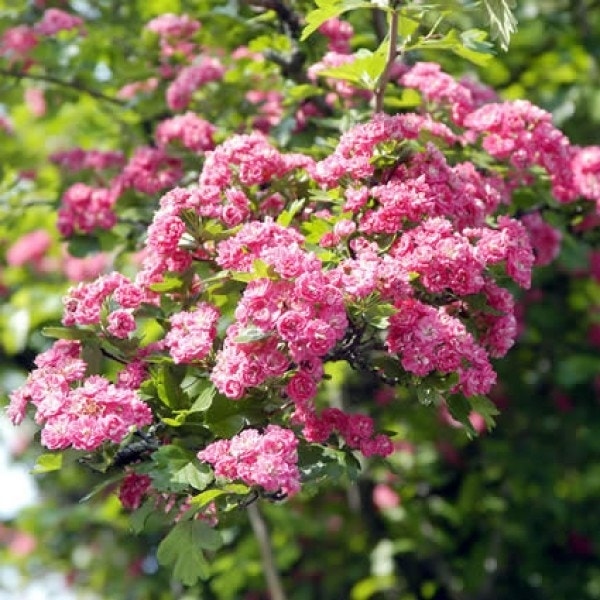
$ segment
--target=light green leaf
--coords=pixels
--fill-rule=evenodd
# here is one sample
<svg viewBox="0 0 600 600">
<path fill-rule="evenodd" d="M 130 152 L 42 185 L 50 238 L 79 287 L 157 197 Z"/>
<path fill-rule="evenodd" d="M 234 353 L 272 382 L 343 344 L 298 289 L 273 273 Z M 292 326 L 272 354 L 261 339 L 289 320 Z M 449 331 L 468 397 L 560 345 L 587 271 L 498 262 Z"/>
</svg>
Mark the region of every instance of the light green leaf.
<svg viewBox="0 0 600 600">
<path fill-rule="evenodd" d="M 80 329 L 65 327 L 44 327 L 41 331 L 43 336 L 52 338 L 70 340 L 81 340 L 93 337 L 97 334 L 89 330 Z"/>
<path fill-rule="evenodd" d="M 250 326 L 243 329 L 240 333 L 234 340 L 238 344 L 252 343 L 260 341 L 266 339 L 271 336 L 271 332 L 267 331 L 257 327 Z"/>
<path fill-rule="evenodd" d="M 307 24 L 304 29 L 301 36 L 300 41 L 304 41 L 326 21 L 331 18 L 339 16 L 345 12 L 362 8 L 374 9 L 381 7 L 373 3 L 360 0 L 317 0 L 316 4 L 318 8 L 307 14 L 306 19 Z"/>
<path fill-rule="evenodd" d="M 485 41 L 485 32 L 480 32 L 477 30 L 470 30 L 461 35 L 453 28 L 444 37 L 421 38 L 414 44 L 407 46 L 406 50 L 447 50 L 480 66 L 485 66 L 492 57 L 492 52 L 491 48 Z"/>
<path fill-rule="evenodd" d="M 349 81 L 354 84 L 363 88 L 371 90 L 375 89 L 385 68 L 386 62 L 386 58 L 389 46 L 389 39 L 386 39 L 375 52 L 362 49 L 355 54 L 355 60 L 351 63 L 335 67 L 324 69 L 318 72 L 319 76 L 329 77 Z"/>
<path fill-rule="evenodd" d="M 201 508 L 205 506 L 226 493 L 224 490 L 218 489 L 211 489 L 203 492 L 193 497 L 191 501 L 191 505 L 197 508 Z"/>
<path fill-rule="evenodd" d="M 293 219 L 302 209 L 305 203 L 304 199 L 298 199 L 291 203 L 288 209 L 282 212 L 277 219 L 277 224 L 287 228 L 291 223 Z"/>
<path fill-rule="evenodd" d="M 30 472 L 34 474 L 39 474 L 58 470 L 62 467 L 63 457 L 62 453 L 47 453 L 39 456 L 34 466 Z"/>
<path fill-rule="evenodd" d="M 493 39 L 498 39 L 500 43 L 501 48 L 506 51 L 508 47 L 511 35 L 516 31 L 517 26 L 517 22 L 511 10 L 515 5 L 514 0 L 482 0 L 488 15 L 491 33 Z"/>
<path fill-rule="evenodd" d="M 213 479 L 212 473 L 207 465 L 201 464 L 197 465 L 192 462 L 190 462 L 174 473 L 171 479 L 172 482 L 182 484 L 188 485 L 200 491 L 204 490 L 206 487 Z"/>
</svg>

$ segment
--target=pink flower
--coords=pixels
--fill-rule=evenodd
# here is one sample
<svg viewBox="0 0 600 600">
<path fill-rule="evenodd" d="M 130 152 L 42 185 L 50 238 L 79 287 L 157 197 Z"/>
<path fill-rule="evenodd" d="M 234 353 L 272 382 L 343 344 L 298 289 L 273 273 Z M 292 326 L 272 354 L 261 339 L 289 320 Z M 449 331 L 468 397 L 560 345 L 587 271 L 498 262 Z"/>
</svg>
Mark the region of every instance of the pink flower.
<svg viewBox="0 0 600 600">
<path fill-rule="evenodd" d="M 25 90 L 25 103 L 34 117 L 42 117 L 46 112 L 46 104 L 43 89 L 30 87 Z"/>
<path fill-rule="evenodd" d="M 578 192 L 583 196 L 591 200 L 595 200 L 600 205 L 600 146 L 592 146 L 584 148 L 577 148 L 573 156 L 571 165 Z"/>
<path fill-rule="evenodd" d="M 192 312 L 181 311 L 170 318 L 171 329 L 165 338 L 165 342 L 175 363 L 190 363 L 204 359 L 212 349 L 212 344 L 217 332 L 215 327 L 219 317 L 219 312 L 217 308 L 207 303 L 199 303 Z"/>
<path fill-rule="evenodd" d="M 51 238 L 47 231 L 39 229 L 24 235 L 9 247 L 6 254 L 6 259 L 9 266 L 20 266 L 29 263 L 37 267 L 51 245 Z"/>
<path fill-rule="evenodd" d="M 92 188 L 82 183 L 76 183 L 67 189 L 64 193 L 58 213 L 58 229 L 63 236 L 68 237 L 76 233 L 90 233 L 95 229 L 110 229 L 116 224 L 117 220 L 116 214 L 112 210 L 118 195 L 115 189 Z"/>
<path fill-rule="evenodd" d="M 254 429 L 246 429 L 230 440 L 221 440 L 214 442 L 198 453 L 198 459 L 211 463 L 217 477 L 233 480 L 239 479 L 249 486 L 259 486 L 268 492 L 279 492 L 291 496 L 300 490 L 300 475 L 297 465 L 297 449 L 298 441 L 291 430 L 274 425 L 268 425 L 262 434 Z"/>
<path fill-rule="evenodd" d="M 174 111 L 178 111 L 186 109 L 191 102 L 194 92 L 204 85 L 212 81 L 217 81 L 221 79 L 225 71 L 225 69 L 217 58 L 202 57 L 200 61 L 195 64 L 183 68 L 172 83 L 168 87 L 166 93 L 166 100 L 170 109 Z"/>
<path fill-rule="evenodd" d="M 26 57 L 32 49 L 36 47 L 38 43 L 38 37 L 33 28 L 26 25 L 20 25 L 5 30 L 0 40 L 0 55 L 6 56 L 10 58 L 22 59 Z"/>
<path fill-rule="evenodd" d="M 177 116 L 163 121 L 158 125 L 155 136 L 159 147 L 163 148 L 172 142 L 179 141 L 184 147 L 196 152 L 203 152 L 214 148 L 213 135 L 216 129 L 213 125 L 200 118 L 192 112 L 188 112 L 183 115 Z"/>
<path fill-rule="evenodd" d="M 151 486 L 151 478 L 147 475 L 140 475 L 131 471 L 124 478 L 121 483 L 119 490 L 119 499 L 123 507 L 127 510 L 135 510 L 140 507 L 143 499 L 147 493 Z"/>
<path fill-rule="evenodd" d="M 118 338 L 127 339 L 131 333 L 135 331 L 136 327 L 136 323 L 134 317 L 129 309 L 119 309 L 109 313 L 107 320 L 108 322 L 106 330 L 112 335 Z"/>
<path fill-rule="evenodd" d="M 192 19 L 187 15 L 178 15 L 171 13 L 165 13 L 153 19 L 146 24 L 145 28 L 155 33 L 160 36 L 178 38 L 189 37 L 199 30 L 201 26 L 200 22 Z"/>
<path fill-rule="evenodd" d="M 83 21 L 81 18 L 56 8 L 50 8 L 45 11 L 41 21 L 35 25 L 35 31 L 40 34 L 46 36 L 51 36 L 61 31 L 79 28 L 81 33 L 83 30 Z"/>
<path fill-rule="evenodd" d="M 400 502 L 400 497 L 388 484 L 376 484 L 373 490 L 373 504 L 380 510 L 387 510 L 399 506 Z"/>
<path fill-rule="evenodd" d="M 544 221 L 540 213 L 530 213 L 521 217 L 521 221 L 525 226 L 528 232 L 533 250 L 535 254 L 535 265 L 540 266 L 544 266 L 550 264 L 558 255 L 560 251 L 562 236 L 561 232 Z"/>
</svg>

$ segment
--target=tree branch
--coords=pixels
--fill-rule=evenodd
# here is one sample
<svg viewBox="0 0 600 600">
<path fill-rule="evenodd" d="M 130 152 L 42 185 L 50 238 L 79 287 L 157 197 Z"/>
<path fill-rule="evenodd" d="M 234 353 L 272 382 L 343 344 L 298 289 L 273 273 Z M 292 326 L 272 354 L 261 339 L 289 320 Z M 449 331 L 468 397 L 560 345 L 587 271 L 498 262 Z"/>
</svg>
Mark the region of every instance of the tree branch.
<svg viewBox="0 0 600 600">
<path fill-rule="evenodd" d="M 99 100 L 119 106 L 123 106 L 125 102 L 116 98 L 104 94 L 96 90 L 88 88 L 81 84 L 75 81 L 66 81 L 49 75 L 41 74 L 32 74 L 19 71 L 13 71 L 0 68 L 0 76 L 9 77 L 19 80 L 24 80 L 41 81 L 73 91 L 82 93 Z"/>
<path fill-rule="evenodd" d="M 273 552 L 267 527 L 256 502 L 247 506 L 247 510 L 250 522 L 255 536 L 259 545 L 263 566 L 271 600 L 287 600 L 275 563 Z"/>
<path fill-rule="evenodd" d="M 375 93 L 375 112 L 379 113 L 383 111 L 383 104 L 385 92 L 391 74 L 392 68 L 398 53 L 397 47 L 399 16 L 398 11 L 394 10 L 391 15 L 389 35 L 389 46 L 387 59 L 385 67 L 379 79 Z"/>
</svg>

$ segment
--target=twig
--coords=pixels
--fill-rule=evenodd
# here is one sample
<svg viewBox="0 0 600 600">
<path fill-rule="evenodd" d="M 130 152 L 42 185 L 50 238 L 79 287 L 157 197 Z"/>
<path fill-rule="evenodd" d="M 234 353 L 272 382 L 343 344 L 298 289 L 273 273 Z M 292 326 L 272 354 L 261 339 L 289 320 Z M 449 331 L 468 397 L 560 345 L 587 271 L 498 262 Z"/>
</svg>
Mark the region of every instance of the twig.
<svg viewBox="0 0 600 600">
<path fill-rule="evenodd" d="M 287 600 L 279 575 L 275 565 L 275 561 L 268 530 L 265 522 L 259 510 L 257 503 L 251 503 L 247 508 L 249 519 L 255 536 L 259 545 L 263 566 L 271 600 Z"/>
<path fill-rule="evenodd" d="M 399 18 L 399 12 L 395 10 L 391 14 L 389 37 L 389 46 L 387 60 L 384 70 L 379 79 L 375 92 L 375 113 L 379 113 L 383 111 L 383 104 L 385 92 L 397 54 L 398 54 L 397 45 Z"/>
<path fill-rule="evenodd" d="M 5 69 L 0 69 L 0 76 L 9 77 L 20 80 L 26 79 L 36 81 L 42 81 L 60 87 L 74 91 L 80 92 L 97 99 L 119 106 L 123 106 L 125 102 L 116 98 L 104 94 L 96 90 L 88 88 L 77 82 L 71 81 L 66 81 L 49 75 L 41 74 L 33 74 L 20 71 L 13 71 Z"/>
</svg>

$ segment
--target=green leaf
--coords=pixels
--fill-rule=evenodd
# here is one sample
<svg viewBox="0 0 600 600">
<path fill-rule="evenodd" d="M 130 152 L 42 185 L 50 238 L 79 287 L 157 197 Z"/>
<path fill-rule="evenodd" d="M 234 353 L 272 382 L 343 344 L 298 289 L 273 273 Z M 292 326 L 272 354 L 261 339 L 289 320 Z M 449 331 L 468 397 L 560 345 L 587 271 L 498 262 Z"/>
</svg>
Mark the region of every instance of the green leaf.
<svg viewBox="0 0 600 600">
<path fill-rule="evenodd" d="M 203 412 L 209 409 L 216 395 L 217 391 L 215 385 L 210 382 L 206 382 L 210 385 L 203 390 L 195 401 L 190 409 L 190 412 Z"/>
<path fill-rule="evenodd" d="M 31 474 L 39 474 L 58 470 L 62 467 L 63 457 L 62 453 L 47 453 L 39 456 L 34 466 L 31 470 Z"/>
<path fill-rule="evenodd" d="M 137 534 L 142 533 L 149 518 L 156 510 L 156 502 L 155 498 L 149 498 L 136 510 L 130 514 L 130 522 L 133 532 Z"/>
<path fill-rule="evenodd" d="M 378 302 L 367 309 L 364 314 L 364 317 L 367 324 L 377 329 L 387 329 L 389 325 L 389 317 L 396 313 L 397 309 L 388 304 Z"/>
<path fill-rule="evenodd" d="M 84 503 L 88 501 L 102 491 L 107 488 L 111 486 L 115 483 L 123 478 L 123 473 L 119 473 L 115 475 L 104 480 L 92 488 L 93 489 L 79 500 L 80 503 Z"/>
<path fill-rule="evenodd" d="M 478 395 L 468 397 L 468 400 L 473 410 L 482 416 L 487 426 L 488 430 L 491 430 L 495 424 L 495 421 L 494 417 L 500 413 L 495 404 L 487 397 Z"/>
<path fill-rule="evenodd" d="M 165 405 L 174 410 L 185 408 L 189 404 L 187 399 L 181 388 L 180 382 L 169 365 L 163 365 L 158 371 L 154 377 L 157 393 L 160 399 Z"/>
<path fill-rule="evenodd" d="M 153 481 L 153 485 L 158 491 L 173 492 L 180 492 L 185 490 L 190 485 L 188 481 L 174 481 L 173 474 L 183 470 L 187 464 L 193 461 L 194 455 L 177 446 L 172 444 L 163 446 L 151 455 L 152 465 L 148 472 Z"/>
<path fill-rule="evenodd" d="M 230 438 L 238 433 L 244 426 L 249 421 L 255 422 L 255 418 L 261 418 L 262 410 L 258 404 L 253 401 L 237 400 L 232 400 L 220 394 L 216 394 L 210 407 L 204 414 L 205 424 L 216 437 L 225 438 Z"/>
<path fill-rule="evenodd" d="M 362 8 L 374 9 L 380 7 L 370 2 L 365 2 L 361 0 L 316 0 L 317 8 L 306 15 L 306 24 L 301 36 L 300 41 L 304 41 L 326 21 L 345 12 Z"/>
<path fill-rule="evenodd" d="M 97 253 L 101 252 L 102 248 L 99 239 L 92 235 L 76 235 L 69 238 L 68 249 L 68 253 L 73 256 L 79 258 L 83 258 L 91 254 Z"/>
<path fill-rule="evenodd" d="M 219 489 L 211 489 L 203 492 L 193 497 L 191 501 L 191 505 L 197 508 L 201 508 L 205 506 L 213 501 L 217 498 L 228 493 L 223 490 Z"/>
<path fill-rule="evenodd" d="M 359 50 L 355 55 L 355 60 L 351 63 L 318 71 L 319 76 L 329 77 L 349 81 L 356 85 L 369 90 L 374 90 L 377 86 L 380 78 L 385 68 L 387 54 L 389 46 L 389 39 L 386 39 L 375 52 L 364 49 Z"/>
<path fill-rule="evenodd" d="M 178 523 L 162 541 L 158 547 L 157 558 L 160 564 L 172 567 L 174 578 L 189 586 L 193 585 L 200 579 L 207 580 L 210 574 L 207 561 L 202 551 L 203 548 L 214 550 L 219 548 L 222 543 L 220 535 L 206 524 L 199 520 L 187 520 Z"/>
<path fill-rule="evenodd" d="M 477 30 L 470 30 L 464 34 L 460 35 L 455 29 L 451 29 L 444 37 L 421 38 L 414 44 L 407 47 L 407 50 L 447 50 L 480 66 L 485 66 L 492 58 L 492 49 L 485 41 L 485 32 L 481 32 Z"/>
<path fill-rule="evenodd" d="M 475 436 L 476 433 L 469 419 L 469 416 L 471 412 L 471 405 L 465 397 L 460 395 L 455 395 L 447 397 L 447 405 L 451 416 L 462 424 L 465 428 L 469 436 Z"/>
<path fill-rule="evenodd" d="M 183 289 L 186 283 L 182 278 L 173 276 L 165 276 L 161 282 L 153 283 L 149 287 L 152 291 L 159 292 L 170 292 L 179 291 Z"/>
<path fill-rule="evenodd" d="M 42 335 L 46 337 L 59 339 L 72 340 L 80 340 L 92 338 L 97 335 L 94 331 L 65 327 L 44 327 L 41 331 Z"/>
<path fill-rule="evenodd" d="M 506 51 L 508 47 L 511 35 L 516 31 L 517 26 L 517 22 L 511 10 L 515 5 L 514 0 L 482 0 L 488 15 L 489 22 L 492 38 L 499 40 L 501 48 Z"/>
<path fill-rule="evenodd" d="M 421 404 L 428 406 L 439 403 L 442 399 L 441 395 L 437 388 L 431 385 L 425 383 L 417 386 L 416 390 L 418 399 Z"/>
<path fill-rule="evenodd" d="M 248 326 L 241 331 L 236 337 L 234 341 L 239 344 L 252 343 L 267 339 L 272 336 L 272 332 L 264 330 L 258 327 L 252 326 Z"/>
<path fill-rule="evenodd" d="M 190 486 L 200 491 L 204 490 L 208 484 L 212 482 L 213 476 L 211 471 L 208 465 L 202 464 L 195 465 L 194 462 L 188 462 L 185 466 L 174 473 L 171 479 L 172 482 Z"/>
<path fill-rule="evenodd" d="M 291 223 L 293 219 L 303 208 L 305 203 L 304 199 L 297 199 L 290 205 L 288 209 L 282 212 L 277 219 L 277 224 L 287 228 Z"/>
</svg>

